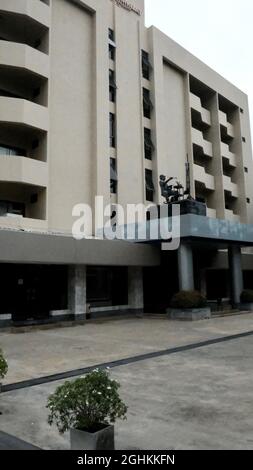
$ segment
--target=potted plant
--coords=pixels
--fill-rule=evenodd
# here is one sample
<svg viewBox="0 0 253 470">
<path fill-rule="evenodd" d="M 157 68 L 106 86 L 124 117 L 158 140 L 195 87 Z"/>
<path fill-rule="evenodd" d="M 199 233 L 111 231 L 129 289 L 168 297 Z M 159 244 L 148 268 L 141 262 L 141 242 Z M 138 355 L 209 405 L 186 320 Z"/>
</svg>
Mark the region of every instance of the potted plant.
<svg viewBox="0 0 253 470">
<path fill-rule="evenodd" d="M 241 304 L 240 309 L 246 311 L 253 311 L 253 290 L 244 290 L 241 295 Z"/>
<path fill-rule="evenodd" d="M 8 370 L 8 366 L 6 361 L 4 357 L 1 348 L 0 351 L 0 380 L 4 378 L 6 375 Z M 1 389 L 2 385 L 0 381 L 0 383 L 0 391 L 1 393 Z"/>
<path fill-rule="evenodd" d="M 56 389 L 55 393 L 49 397 L 47 407 L 49 411 L 48 423 L 51 425 L 55 423 L 61 435 L 70 429 L 71 450 L 114 450 L 114 424 L 117 418 L 126 419 L 127 407 L 120 398 L 118 390 L 121 387 L 117 381 L 110 379 L 108 370 L 95 369 L 95 370 L 83 377 L 71 382 L 67 381 Z"/>
<path fill-rule="evenodd" d="M 193 321 L 211 318 L 211 309 L 207 307 L 207 301 L 205 297 L 201 293 L 197 291 L 181 291 L 174 295 L 170 303 L 170 307 L 167 311 L 169 318 L 179 320 L 188 320 Z"/>
</svg>

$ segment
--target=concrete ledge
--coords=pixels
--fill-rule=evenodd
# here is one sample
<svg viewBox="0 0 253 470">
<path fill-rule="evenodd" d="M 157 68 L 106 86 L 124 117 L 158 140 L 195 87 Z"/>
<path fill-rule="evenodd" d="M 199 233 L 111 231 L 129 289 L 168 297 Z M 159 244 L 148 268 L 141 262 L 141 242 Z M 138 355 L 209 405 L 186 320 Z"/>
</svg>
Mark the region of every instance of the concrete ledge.
<svg viewBox="0 0 253 470">
<path fill-rule="evenodd" d="M 131 309 L 129 308 L 121 310 L 116 310 L 112 308 L 111 310 L 101 311 L 102 310 L 92 311 L 88 314 L 87 315 L 87 319 L 97 319 L 111 317 L 121 317 L 129 315 L 143 315 L 143 309 Z"/>
<path fill-rule="evenodd" d="M 209 308 L 203 308 L 199 309 L 170 309 L 168 310 L 168 314 L 169 318 L 173 320 L 190 321 L 197 321 L 202 320 L 211 319 L 211 309 Z"/>
<path fill-rule="evenodd" d="M 240 304 L 240 311 L 246 311 L 244 312 L 248 311 L 252 312 L 253 310 L 253 303 L 242 303 L 244 304 Z"/>
<path fill-rule="evenodd" d="M 11 326 L 12 322 L 12 314 L 2 314 L 4 315 L 0 315 L 0 329 L 4 327 L 6 327 Z"/>
<path fill-rule="evenodd" d="M 63 317 L 65 318 L 67 316 L 71 315 L 71 314 L 70 310 L 59 310 L 55 311 L 50 311 L 50 317 L 53 318 Z"/>
</svg>

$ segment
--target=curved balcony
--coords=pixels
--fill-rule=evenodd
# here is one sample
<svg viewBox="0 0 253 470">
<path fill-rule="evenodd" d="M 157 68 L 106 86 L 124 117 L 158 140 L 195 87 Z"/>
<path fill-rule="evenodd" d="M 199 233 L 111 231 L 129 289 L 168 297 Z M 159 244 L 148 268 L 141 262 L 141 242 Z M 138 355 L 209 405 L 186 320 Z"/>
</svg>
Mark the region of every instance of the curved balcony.
<svg viewBox="0 0 253 470">
<path fill-rule="evenodd" d="M 45 26 L 45 27 L 49 28 L 50 24 L 50 9 L 48 5 L 43 2 L 39 0 L 0 0 L 0 11 L 1 17 L 5 17 L 10 14 L 15 15 L 21 15 L 27 17 L 32 21 L 40 24 Z"/>
<path fill-rule="evenodd" d="M 14 156 L 0 155 L 0 182 L 17 183 L 31 185 L 38 186 L 36 187 L 46 188 L 48 183 L 48 167 L 47 163 L 35 160 L 30 158 L 19 156 Z"/>
<path fill-rule="evenodd" d="M 42 106 L 23 99 L 6 97 L 0 97 L 0 122 L 7 123 L 14 123 L 21 126 L 29 127 L 37 129 L 44 131 L 48 131 L 49 119 L 48 113 L 48 109 Z"/>
<path fill-rule="evenodd" d="M 27 71 L 32 77 L 34 80 L 34 74 L 35 74 L 47 79 L 49 76 L 49 57 L 45 54 L 27 45 L 23 44 L 0 40 L 0 66 L 8 67 L 12 67 L 16 69 L 23 69 Z"/>
</svg>

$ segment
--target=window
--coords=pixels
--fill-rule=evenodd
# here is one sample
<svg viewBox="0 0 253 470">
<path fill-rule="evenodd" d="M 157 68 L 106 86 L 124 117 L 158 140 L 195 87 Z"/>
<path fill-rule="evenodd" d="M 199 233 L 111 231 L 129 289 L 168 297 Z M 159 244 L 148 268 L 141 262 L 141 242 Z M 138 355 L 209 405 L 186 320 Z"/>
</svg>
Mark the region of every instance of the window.
<svg viewBox="0 0 253 470">
<path fill-rule="evenodd" d="M 240 109 L 240 113 L 243 114 L 244 114 L 244 111 L 241 107 Z"/>
<path fill-rule="evenodd" d="M 242 137 L 242 140 L 245 144 L 246 142 L 246 138 L 244 137 Z"/>
<path fill-rule="evenodd" d="M 113 70 L 109 70 L 109 97 L 111 102 L 115 102 L 116 100 L 116 92 L 117 88 L 115 80 L 115 72 Z"/>
<path fill-rule="evenodd" d="M 115 61 L 115 47 L 110 44 L 109 45 L 109 59 L 113 61 Z"/>
<path fill-rule="evenodd" d="M 0 145 L 0 155 L 10 156 L 14 156 L 23 155 L 24 153 L 24 151 L 19 151 L 18 149 L 6 146 Z"/>
<path fill-rule="evenodd" d="M 42 89 L 38 88 L 34 90 L 33 94 L 33 98 L 37 98 L 40 94 L 41 90 Z"/>
<path fill-rule="evenodd" d="M 111 112 L 109 116 L 110 126 L 110 147 L 116 148 L 116 125 L 115 115 L 112 113 Z"/>
<path fill-rule="evenodd" d="M 155 148 L 151 137 L 151 130 L 147 128 L 144 128 L 144 144 L 145 154 L 145 158 L 149 160 L 152 160 L 152 154 Z"/>
<path fill-rule="evenodd" d="M 114 32 L 110 27 L 108 31 L 109 43 L 109 59 L 113 61 L 115 60 L 115 50 L 116 46 L 115 41 L 115 36 Z"/>
<path fill-rule="evenodd" d="M 251 202 L 250 198 L 247 198 L 247 203 L 250 204 Z"/>
<path fill-rule="evenodd" d="M 246 167 L 244 167 L 244 172 L 247 173 L 248 173 L 248 168 Z"/>
<path fill-rule="evenodd" d="M 147 169 L 145 171 L 145 175 L 146 193 L 146 200 L 152 202 L 154 201 L 154 194 L 155 188 L 154 188 L 152 171 Z"/>
<path fill-rule="evenodd" d="M 111 194 L 116 194 L 117 192 L 117 185 L 118 181 L 116 163 L 116 159 L 112 158 L 110 158 L 110 184 Z"/>
<path fill-rule="evenodd" d="M 33 141 L 32 144 L 32 149 L 34 150 L 39 147 L 39 140 L 37 139 Z"/>
<path fill-rule="evenodd" d="M 11 214 L 25 217 L 25 205 L 22 203 L 13 202 L 5 201 L 0 201 L 0 217 L 4 217 L 8 215 L 6 214 Z"/>
<path fill-rule="evenodd" d="M 142 50 L 142 70 L 143 78 L 150 80 L 150 72 L 152 69 L 152 67 L 149 61 L 149 54 L 146 52 Z"/>
<path fill-rule="evenodd" d="M 153 105 L 150 98 L 150 92 L 148 89 L 144 88 L 143 89 L 143 109 L 144 117 L 145 117 L 149 119 L 151 118 L 151 112 L 153 108 Z"/>
<path fill-rule="evenodd" d="M 31 195 L 30 202 L 32 204 L 34 204 L 38 202 L 38 195 L 39 194 L 35 193 Z"/>
<path fill-rule="evenodd" d="M 113 41 L 113 42 L 115 41 L 115 37 L 114 30 L 110 28 L 108 30 L 108 34 L 109 40 Z"/>
</svg>

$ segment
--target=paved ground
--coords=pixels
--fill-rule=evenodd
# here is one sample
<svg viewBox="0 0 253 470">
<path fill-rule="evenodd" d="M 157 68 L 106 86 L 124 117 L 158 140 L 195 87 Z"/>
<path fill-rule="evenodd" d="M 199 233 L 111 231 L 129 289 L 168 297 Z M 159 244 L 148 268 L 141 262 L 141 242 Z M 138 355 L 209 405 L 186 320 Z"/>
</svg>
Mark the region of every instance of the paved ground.
<svg viewBox="0 0 253 470">
<path fill-rule="evenodd" d="M 253 449 L 253 376 L 252 372 L 253 336 L 222 343 L 119 367 L 112 370 L 112 376 L 120 380 L 122 387 L 122 395 L 129 407 L 127 422 L 119 422 L 116 427 L 116 447 L 123 449 Z M 32 370 L 33 375 L 45 375 L 45 371 L 61 371 L 63 364 L 67 369 L 76 368 L 81 364 L 115 358 L 137 354 L 144 351 L 152 351 L 203 340 L 253 330 L 253 314 L 198 323 L 174 323 L 163 320 L 126 320 L 82 327 L 82 332 L 78 329 L 55 330 L 14 336 L 1 335 L 0 343 L 7 350 L 11 365 L 21 366 L 21 372 L 18 377 L 27 377 Z M 0 408 L 3 413 L 0 417 L 0 429 L 32 444 L 47 449 L 69 449 L 69 435 L 60 436 L 55 428 L 50 428 L 47 424 L 47 412 L 45 406 L 48 395 L 54 391 L 59 382 L 53 383 L 5 393 L 0 396 Z M 55 364 L 56 359 L 60 353 L 60 349 L 65 352 L 65 359 Z M 22 367 L 24 352 L 29 360 L 29 367 Z M 43 362 L 39 363 L 39 351 L 35 350 L 37 337 L 38 347 L 43 356 Z M 54 352 L 53 363 L 50 365 L 50 356 Z M 78 341 L 73 345 L 73 339 L 77 335 Z M 32 345 L 28 356 L 29 345 L 32 338 Z M 31 367 L 33 357 L 36 365 Z M 12 377 L 17 378 L 13 370 Z M 111 345 L 109 343 L 111 329 Z M 86 352 L 89 357 L 84 357 Z M 115 338 L 117 332 L 119 337 Z"/>
<path fill-rule="evenodd" d="M 7 357 L 9 365 L 9 373 L 4 383 L 11 383 L 19 381 L 85 367 L 150 352 L 219 337 L 253 330 L 253 313 L 239 316 L 213 319 L 212 321 L 190 322 L 176 322 L 170 321 L 165 318 L 124 319 L 112 321 L 102 321 L 98 323 L 90 323 L 84 326 L 51 329 L 43 331 L 39 330 L 21 334 L 0 333 L 0 345 L 3 349 Z"/>
</svg>

